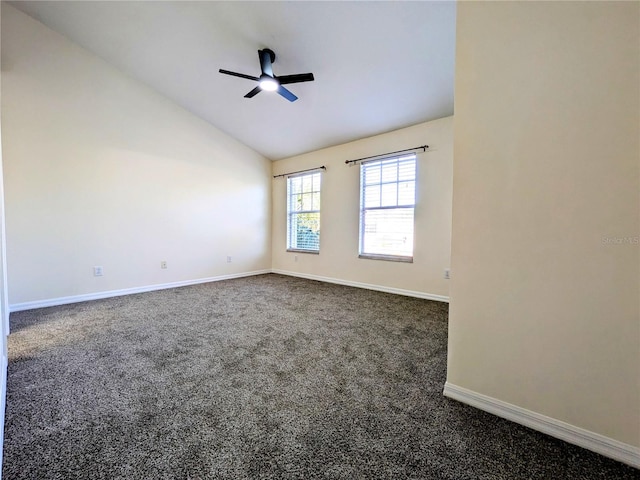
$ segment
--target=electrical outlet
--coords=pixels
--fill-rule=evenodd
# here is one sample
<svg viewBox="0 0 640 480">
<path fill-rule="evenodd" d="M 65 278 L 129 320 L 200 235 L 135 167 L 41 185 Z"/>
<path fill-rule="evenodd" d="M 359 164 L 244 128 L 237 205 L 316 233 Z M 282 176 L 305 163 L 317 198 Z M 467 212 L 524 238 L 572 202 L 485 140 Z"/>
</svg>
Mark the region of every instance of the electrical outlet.
<svg viewBox="0 0 640 480">
<path fill-rule="evenodd" d="M 94 266 L 93 268 L 94 276 L 103 276 L 103 267 L 101 266 Z"/>
<path fill-rule="evenodd" d="M 167 269 L 167 262 L 165 261 L 161 261 L 160 264 L 160 268 L 163 269 Z"/>
<path fill-rule="evenodd" d="M 227 256 L 227 263 L 232 263 L 232 258 L 231 256 Z"/>
<path fill-rule="evenodd" d="M 294 262 L 298 262 L 298 256 L 296 255 L 294 255 Z"/>
<path fill-rule="evenodd" d="M 444 279 L 450 279 L 450 268 L 449 270 L 448 268 L 444 270 L 444 276 L 443 274 Z"/>
</svg>

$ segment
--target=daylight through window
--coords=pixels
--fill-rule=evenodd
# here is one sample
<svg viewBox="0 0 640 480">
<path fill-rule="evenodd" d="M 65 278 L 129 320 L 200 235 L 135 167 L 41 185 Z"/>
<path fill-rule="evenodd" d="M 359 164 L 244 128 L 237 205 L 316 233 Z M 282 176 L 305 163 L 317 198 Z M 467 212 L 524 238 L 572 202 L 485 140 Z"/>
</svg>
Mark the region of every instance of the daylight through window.
<svg viewBox="0 0 640 480">
<path fill-rule="evenodd" d="M 320 222 L 320 206 L 321 172 L 314 172 L 295 176 L 288 177 L 287 182 L 287 250 L 319 253 Z"/>
<path fill-rule="evenodd" d="M 361 163 L 360 257 L 411 262 L 413 258 L 416 158 L 414 154 Z"/>
</svg>

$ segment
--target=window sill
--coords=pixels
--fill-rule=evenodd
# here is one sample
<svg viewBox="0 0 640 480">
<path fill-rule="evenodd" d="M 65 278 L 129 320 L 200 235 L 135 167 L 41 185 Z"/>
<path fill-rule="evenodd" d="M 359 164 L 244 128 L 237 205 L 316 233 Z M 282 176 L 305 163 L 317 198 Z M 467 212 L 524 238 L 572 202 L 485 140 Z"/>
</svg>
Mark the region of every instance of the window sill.
<svg viewBox="0 0 640 480">
<path fill-rule="evenodd" d="M 303 253 L 319 255 L 319 250 L 311 250 L 293 249 L 288 249 L 285 251 L 290 252 L 299 253 Z"/>
<path fill-rule="evenodd" d="M 384 255 L 368 254 L 360 254 L 358 258 L 388 261 L 407 263 L 413 263 L 413 257 L 401 256 Z"/>
</svg>

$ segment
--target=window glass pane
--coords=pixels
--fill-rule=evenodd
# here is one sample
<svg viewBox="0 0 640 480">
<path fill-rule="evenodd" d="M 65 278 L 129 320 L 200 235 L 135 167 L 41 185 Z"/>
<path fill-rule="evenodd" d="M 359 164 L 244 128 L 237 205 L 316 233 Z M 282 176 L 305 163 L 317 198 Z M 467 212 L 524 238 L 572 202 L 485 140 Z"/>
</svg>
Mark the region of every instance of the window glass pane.
<svg viewBox="0 0 640 480">
<path fill-rule="evenodd" d="M 309 250 L 319 250 L 319 213 L 302 213 L 294 215 L 295 218 L 292 222 L 293 227 L 292 230 L 293 238 L 291 238 L 292 244 L 290 248 Z"/>
<path fill-rule="evenodd" d="M 394 162 L 386 162 L 382 166 L 382 172 L 381 174 L 382 182 L 393 182 L 397 181 L 397 162 L 393 161 Z"/>
<path fill-rule="evenodd" d="M 316 192 L 320 192 L 321 182 L 321 177 L 320 173 L 317 173 L 313 175 L 312 180 L 312 190 Z"/>
<path fill-rule="evenodd" d="M 413 205 L 415 202 L 415 181 L 409 182 L 403 182 L 398 184 L 398 205 Z"/>
<path fill-rule="evenodd" d="M 378 185 L 371 186 L 365 187 L 364 198 L 364 207 L 367 208 L 380 207 L 380 186 Z"/>
<path fill-rule="evenodd" d="M 292 201 L 291 210 L 295 211 L 299 211 L 302 210 L 302 203 L 303 205 L 302 198 L 302 194 L 292 195 Z"/>
<path fill-rule="evenodd" d="M 319 191 L 312 194 L 312 203 L 311 210 L 319 210 L 320 206 L 320 193 Z"/>
<path fill-rule="evenodd" d="M 376 184 L 380 183 L 381 175 L 381 170 L 380 165 L 377 161 L 375 164 L 369 164 L 363 165 L 364 179 L 364 184 L 367 185 Z"/>
<path fill-rule="evenodd" d="M 302 179 L 302 189 L 305 193 L 306 192 L 310 191 L 312 188 L 312 175 L 304 175 L 306 176 L 298 177 Z"/>
<path fill-rule="evenodd" d="M 372 210 L 364 212 L 363 218 L 364 226 L 363 231 L 364 235 L 361 253 L 368 254 L 366 253 L 399 256 L 413 256 L 413 238 L 414 208 L 400 208 L 398 209 Z"/>
<path fill-rule="evenodd" d="M 406 161 L 408 162 L 402 162 L 399 164 L 398 177 L 399 181 L 406 180 L 411 180 L 415 179 L 415 161 Z"/>
<path fill-rule="evenodd" d="M 392 183 L 390 184 L 381 184 L 381 206 L 397 206 L 397 183 Z"/>
<path fill-rule="evenodd" d="M 290 189 L 291 193 L 300 193 L 302 184 L 301 183 L 301 178 L 299 177 L 296 177 L 289 179 L 290 183 Z"/>
<path fill-rule="evenodd" d="M 312 210 L 312 194 L 310 193 L 306 193 L 302 195 L 302 206 L 301 210 L 306 211 Z"/>
</svg>

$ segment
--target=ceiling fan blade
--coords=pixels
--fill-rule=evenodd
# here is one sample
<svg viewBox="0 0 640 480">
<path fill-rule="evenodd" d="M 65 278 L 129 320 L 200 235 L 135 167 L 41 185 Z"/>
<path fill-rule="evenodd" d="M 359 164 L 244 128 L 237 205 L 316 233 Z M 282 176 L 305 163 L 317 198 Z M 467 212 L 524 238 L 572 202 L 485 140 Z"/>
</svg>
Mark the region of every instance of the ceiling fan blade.
<svg viewBox="0 0 640 480">
<path fill-rule="evenodd" d="M 260 78 L 256 77 L 226 70 L 220 68 L 219 73 L 220 73 L 251 80 L 258 81 L 259 79 Z"/>
<path fill-rule="evenodd" d="M 272 50 L 268 49 L 264 49 L 258 51 L 262 73 L 273 77 L 272 63 L 275 61 L 275 54 Z"/>
<path fill-rule="evenodd" d="M 251 98 L 261 91 L 261 87 L 257 86 L 244 96 L 246 97 L 244 98 Z"/>
<path fill-rule="evenodd" d="M 298 97 L 281 85 L 278 86 L 277 92 L 282 96 L 291 102 L 297 101 Z"/>
<path fill-rule="evenodd" d="M 303 74 L 299 74 L 280 76 L 276 77 L 280 84 L 287 84 L 314 81 L 314 77 L 312 73 L 305 73 Z"/>
</svg>

